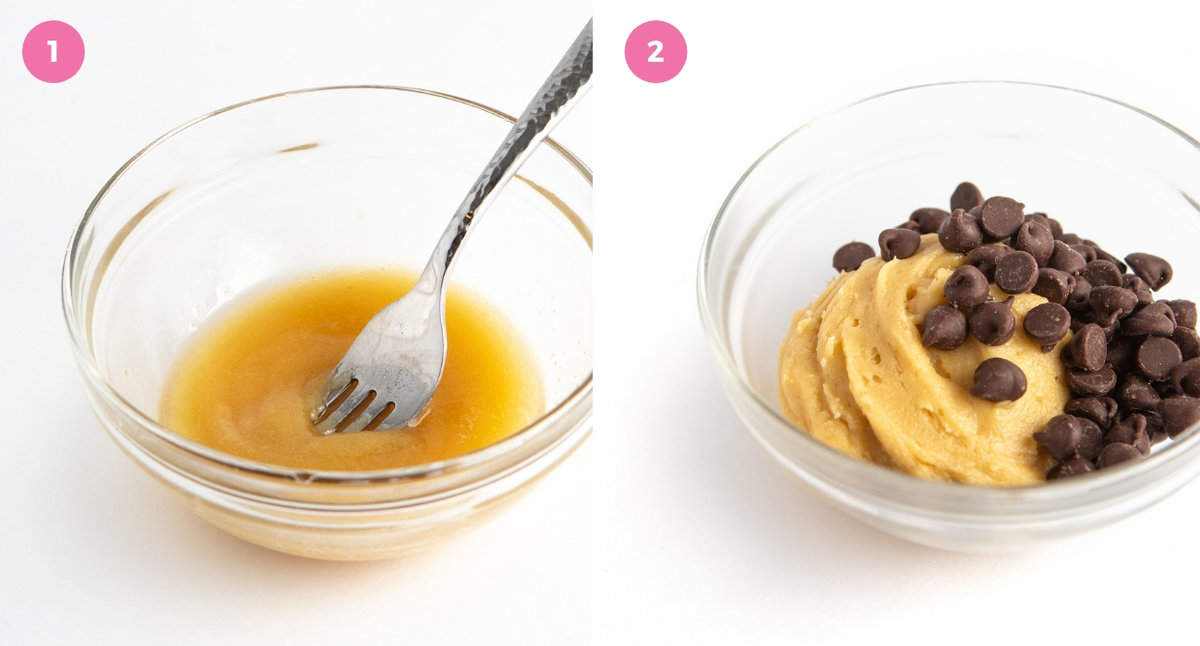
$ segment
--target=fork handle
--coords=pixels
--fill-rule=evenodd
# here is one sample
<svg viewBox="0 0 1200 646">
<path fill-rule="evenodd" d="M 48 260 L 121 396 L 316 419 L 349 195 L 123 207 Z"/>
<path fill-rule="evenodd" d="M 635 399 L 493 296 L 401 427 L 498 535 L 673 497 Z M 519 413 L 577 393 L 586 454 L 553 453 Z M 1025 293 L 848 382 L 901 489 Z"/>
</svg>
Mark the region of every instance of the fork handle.
<svg viewBox="0 0 1200 646">
<path fill-rule="evenodd" d="M 445 276 L 458 249 L 467 237 L 472 223 L 541 143 L 590 86 L 593 64 L 592 23 L 590 19 L 511 129 L 468 193 L 443 233 L 419 281 L 431 292 L 442 289 Z"/>
</svg>

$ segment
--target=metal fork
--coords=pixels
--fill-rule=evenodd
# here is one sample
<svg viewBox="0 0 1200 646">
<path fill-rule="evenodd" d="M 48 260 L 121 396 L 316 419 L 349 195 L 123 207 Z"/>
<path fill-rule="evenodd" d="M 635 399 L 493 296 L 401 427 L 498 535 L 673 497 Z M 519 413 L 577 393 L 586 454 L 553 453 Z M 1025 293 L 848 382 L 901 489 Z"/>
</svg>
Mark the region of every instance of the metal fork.
<svg viewBox="0 0 1200 646">
<path fill-rule="evenodd" d="M 369 321 L 331 373 L 320 404 L 311 417 L 320 434 L 413 426 L 421 421 L 443 373 L 446 349 L 445 322 L 445 282 L 452 262 L 468 234 L 472 224 L 533 151 L 590 86 L 592 67 L 592 24 L 590 20 L 511 129 L 455 213 L 438 242 L 416 285 L 403 297 L 384 308 Z"/>
</svg>

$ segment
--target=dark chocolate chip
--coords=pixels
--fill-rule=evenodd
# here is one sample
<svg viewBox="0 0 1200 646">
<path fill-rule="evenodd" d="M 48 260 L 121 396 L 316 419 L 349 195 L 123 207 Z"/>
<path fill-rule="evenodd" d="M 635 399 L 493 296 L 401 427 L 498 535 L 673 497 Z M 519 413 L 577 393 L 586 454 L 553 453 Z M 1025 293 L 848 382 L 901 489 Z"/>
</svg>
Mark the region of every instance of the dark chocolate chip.
<svg viewBox="0 0 1200 646">
<path fill-rule="evenodd" d="M 999 357 L 992 357 L 981 362 L 974 372 L 974 383 L 971 389 L 972 395 L 990 401 L 999 402 L 1019 399 L 1025 392 L 1027 384 L 1025 375 L 1021 369 L 1010 361 Z"/>
<path fill-rule="evenodd" d="M 1125 274 L 1129 268 L 1118 258 L 1109 253 L 1099 246 L 1093 243 L 1096 250 L 1097 259 L 1109 261 L 1115 266 L 1121 274 Z"/>
<path fill-rule="evenodd" d="M 1081 438 L 1078 453 L 1079 456 L 1089 460 L 1094 460 L 1099 454 L 1103 446 L 1103 430 L 1095 423 L 1091 419 L 1079 418 L 1081 430 Z"/>
<path fill-rule="evenodd" d="M 919 232 L 923 234 L 930 233 L 936 233 L 945 219 L 949 217 L 950 213 L 944 210 L 932 207 L 926 207 L 915 210 L 910 216 L 909 221 L 917 223 Z"/>
<path fill-rule="evenodd" d="M 1057 460 L 1063 460 L 1076 455 L 1081 439 L 1081 427 L 1080 420 L 1072 415 L 1060 414 L 1051 419 L 1043 430 L 1035 432 L 1033 436 L 1036 442 L 1042 446 L 1051 457 Z"/>
<path fill-rule="evenodd" d="M 1153 300 L 1153 296 L 1151 291 L 1144 281 L 1135 275 L 1129 274 L 1125 274 L 1122 278 L 1122 287 L 1131 290 L 1136 295 L 1138 306 L 1144 306 L 1150 304 Z"/>
<path fill-rule="evenodd" d="M 926 315 L 923 322 L 922 339 L 924 346 L 937 348 L 943 350 L 952 350 L 962 345 L 967 337 L 967 323 L 965 315 L 960 311 L 949 305 L 939 305 L 930 310 Z"/>
<path fill-rule="evenodd" d="M 1105 444 L 1119 443 L 1131 445 L 1138 449 L 1141 455 L 1149 454 L 1150 444 L 1146 417 L 1139 413 L 1134 413 L 1124 418 L 1105 434 L 1104 439 Z"/>
<path fill-rule="evenodd" d="M 1118 269 L 1116 265 L 1106 260 L 1094 260 L 1087 263 L 1079 275 L 1084 278 L 1089 282 L 1093 289 L 1105 285 L 1121 287 L 1123 273 Z"/>
<path fill-rule="evenodd" d="M 996 264 L 995 279 L 996 285 L 1006 292 L 1014 294 L 1027 292 L 1036 285 L 1038 274 L 1038 263 L 1031 254 L 1023 251 L 1013 251 L 998 259 Z"/>
<path fill-rule="evenodd" d="M 1032 255 L 1039 266 L 1045 266 L 1052 256 L 1055 249 L 1053 236 L 1049 228 L 1035 221 L 1026 221 L 1019 229 L 1015 237 L 1013 247 L 1018 250 L 1027 252 Z"/>
<path fill-rule="evenodd" d="M 1068 369 L 1066 375 L 1068 386 L 1072 393 L 1084 396 L 1097 396 L 1104 395 L 1112 391 L 1116 384 L 1116 375 L 1111 367 L 1105 366 L 1096 371 L 1087 371 L 1076 369 Z"/>
<path fill-rule="evenodd" d="M 1126 373 L 1136 370 L 1136 358 L 1137 350 L 1140 344 L 1140 339 L 1129 337 L 1118 336 L 1109 343 L 1106 360 L 1117 372 Z"/>
<path fill-rule="evenodd" d="M 989 294 L 987 277 L 976 267 L 969 265 L 961 265 L 948 278 L 943 289 L 944 296 L 954 306 L 966 310 L 981 304 L 987 300 Z"/>
<path fill-rule="evenodd" d="M 1109 285 L 1093 286 L 1089 300 L 1098 321 L 1111 322 L 1124 317 L 1131 313 L 1137 304 L 1137 297 L 1132 291 L 1119 287 Z"/>
<path fill-rule="evenodd" d="M 1107 468 L 1123 462 L 1137 458 L 1142 455 L 1140 451 L 1132 445 L 1121 443 L 1112 443 L 1106 445 L 1097 458 L 1097 464 L 1098 468 Z"/>
<path fill-rule="evenodd" d="M 1182 362 L 1172 370 L 1169 378 L 1174 393 L 1183 394 L 1194 397 L 1200 397 L 1200 358 L 1193 358 Z"/>
<path fill-rule="evenodd" d="M 951 210 L 959 209 L 968 210 L 983 203 L 983 197 L 980 189 L 970 182 L 962 182 L 955 189 L 950 199 L 950 204 Z"/>
<path fill-rule="evenodd" d="M 938 232 L 939 242 L 943 248 L 951 252 L 966 253 L 979 246 L 982 242 L 982 234 L 974 220 L 961 210 L 955 210 L 943 223 Z"/>
<path fill-rule="evenodd" d="M 875 252 L 871 246 L 865 243 L 856 241 L 845 244 L 836 251 L 833 257 L 833 267 L 838 271 L 852 271 L 858 269 L 862 262 L 874 256 Z"/>
<path fill-rule="evenodd" d="M 1174 438 L 1195 424 L 1200 421 L 1200 398 L 1183 395 L 1163 399 L 1159 407 L 1159 413 L 1163 421 L 1164 428 L 1170 437 Z"/>
<path fill-rule="evenodd" d="M 1171 338 L 1177 345 L 1180 349 L 1182 356 L 1184 360 L 1200 357 L 1200 335 L 1194 329 L 1181 326 L 1177 326 Z"/>
<path fill-rule="evenodd" d="M 893 259 L 902 259 L 910 257 L 919 249 L 921 241 L 920 234 L 914 231 L 898 228 L 882 230 L 878 238 L 881 258 L 885 261 L 889 261 Z"/>
<path fill-rule="evenodd" d="M 1051 302 L 1062 305 L 1066 303 L 1075 285 L 1075 278 L 1066 272 L 1048 267 L 1039 268 L 1036 281 L 1031 291 L 1035 294 L 1039 295 Z"/>
<path fill-rule="evenodd" d="M 1122 321 L 1121 326 L 1121 332 L 1126 335 L 1133 336 L 1156 336 L 1169 337 L 1174 333 L 1176 325 L 1173 311 L 1166 302 L 1159 301 L 1147 305 Z"/>
<path fill-rule="evenodd" d="M 1150 380 L 1158 381 L 1167 378 L 1173 369 L 1182 362 L 1182 356 L 1178 346 L 1168 338 L 1158 337 L 1148 337 L 1140 346 L 1137 352 L 1136 361 L 1139 372 Z"/>
<path fill-rule="evenodd" d="M 1161 399 L 1157 391 L 1143 378 L 1134 374 L 1127 374 L 1122 379 L 1116 393 L 1117 399 L 1126 410 L 1134 410 L 1151 411 L 1156 410 Z"/>
<path fill-rule="evenodd" d="M 1048 471 L 1047 476 L 1047 480 L 1052 480 L 1081 475 L 1093 471 L 1094 467 L 1090 461 L 1081 457 L 1077 457 L 1065 461 L 1055 466 Z"/>
<path fill-rule="evenodd" d="M 1071 359 L 1073 364 L 1086 372 L 1094 372 L 1100 370 L 1104 365 L 1108 354 L 1107 341 L 1103 331 L 1097 324 L 1089 323 L 1081 327 L 1076 333 L 1069 345 Z M 1105 394 L 1108 390 L 1098 393 L 1092 394 Z"/>
<path fill-rule="evenodd" d="M 1056 240 L 1054 246 L 1054 251 L 1047 266 L 1070 274 L 1078 273 L 1086 266 L 1086 262 L 1081 254 L 1062 241 Z"/>
<path fill-rule="evenodd" d="M 993 346 L 1002 345 L 1012 337 L 1016 328 L 1016 320 L 1011 308 L 1011 301 L 983 303 L 974 308 L 968 318 L 968 327 L 972 335 L 984 344 Z"/>
<path fill-rule="evenodd" d="M 896 226 L 896 228 L 911 231 L 916 232 L 920 235 L 920 226 L 917 222 L 911 221 L 906 221 Z"/>
<path fill-rule="evenodd" d="M 971 265 L 979 269 L 989 281 L 994 280 L 997 259 L 1011 252 L 1011 250 L 1003 246 L 995 245 L 984 245 L 971 250 L 967 255 L 966 263 Z"/>
<path fill-rule="evenodd" d="M 1081 275 L 1074 276 L 1075 281 L 1066 303 L 1067 308 L 1075 312 L 1090 311 L 1090 296 L 1092 288 L 1091 284 L 1086 278 Z"/>
<path fill-rule="evenodd" d="M 985 200 L 982 204 L 979 220 L 979 226 L 985 236 L 992 240 L 998 240 L 1006 238 L 1016 233 L 1024 221 L 1023 204 L 1007 197 L 995 196 Z"/>
<path fill-rule="evenodd" d="M 1126 256 L 1125 260 L 1136 275 L 1145 281 L 1152 290 L 1156 291 L 1168 283 L 1173 275 L 1172 267 L 1168 262 L 1160 257 L 1145 253 L 1134 253 Z"/>
<path fill-rule="evenodd" d="M 1166 301 L 1175 315 L 1176 325 L 1194 329 L 1197 323 L 1197 307 L 1195 303 L 1189 300 L 1178 299 Z"/>
<path fill-rule="evenodd" d="M 1083 242 L 1082 238 L 1076 234 L 1072 233 L 1065 233 L 1059 236 L 1056 236 L 1056 239 L 1061 241 L 1070 246 L 1074 246 Z"/>
<path fill-rule="evenodd" d="M 1106 428 L 1111 425 L 1118 409 L 1117 401 L 1110 397 L 1082 397 L 1069 400 L 1064 409 L 1066 413 L 1090 420 L 1102 428 Z"/>
<path fill-rule="evenodd" d="M 1070 314 L 1066 308 L 1056 303 L 1043 303 L 1029 310 L 1024 317 L 1023 327 L 1027 335 L 1041 346 L 1053 346 L 1068 333 L 1070 325 Z"/>
</svg>

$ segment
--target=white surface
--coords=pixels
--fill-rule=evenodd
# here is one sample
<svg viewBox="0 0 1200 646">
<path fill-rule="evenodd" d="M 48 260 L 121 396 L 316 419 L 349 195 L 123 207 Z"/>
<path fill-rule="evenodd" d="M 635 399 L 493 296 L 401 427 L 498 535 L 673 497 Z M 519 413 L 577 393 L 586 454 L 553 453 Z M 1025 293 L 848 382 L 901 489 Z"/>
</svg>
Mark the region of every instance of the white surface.
<svg viewBox="0 0 1200 646">
<path fill-rule="evenodd" d="M 595 204 L 601 223 L 596 240 L 596 368 L 598 412 L 595 449 L 595 643 L 814 644 L 945 643 L 1062 643 L 1083 634 L 1104 643 L 1152 643 L 1157 638 L 1192 639 L 1200 530 L 1200 482 L 1125 522 L 1067 542 L 1017 555 L 980 557 L 937 552 L 890 538 L 842 515 L 773 462 L 742 427 L 724 398 L 698 322 L 694 293 L 695 267 L 704 230 L 738 176 L 769 145 L 814 115 L 876 92 L 921 82 L 974 78 L 1014 78 L 1081 86 L 1149 109 L 1195 134 L 1200 132 L 1200 87 L 1191 81 L 1198 58 L 1195 3 L 1142 2 L 1112 10 L 1105 3 L 1015 2 L 761 2 L 715 3 L 611 0 L 598 3 L 597 184 Z M 678 78 L 657 87 L 631 77 L 621 55 L 625 35 L 648 18 L 669 20 L 688 38 L 689 60 Z"/>
<path fill-rule="evenodd" d="M 60 262 L 71 229 L 94 194 L 119 164 L 156 135 L 201 113 L 239 100 L 292 88 L 363 82 L 424 86 L 462 95 L 517 114 L 591 13 L 587 1 L 525 0 L 528 11 L 517 21 L 511 5 L 460 0 L 418 3 L 105 2 L 22 1 L 0 3 L 0 192 L 4 247 L 0 267 L 5 305 L 0 310 L 0 382 L 7 439 L 0 454 L 0 475 L 8 500 L 0 541 L 0 643 L 449 644 L 479 641 L 504 644 L 584 642 L 590 630 L 590 482 L 592 452 L 588 444 L 504 515 L 436 551 L 400 561 L 368 564 L 323 563 L 284 556 L 233 539 L 204 523 L 118 451 L 89 411 L 70 354 L 58 303 Z M 82 33 L 87 50 L 83 69 L 62 85 L 46 85 L 27 74 L 18 53 L 26 31 L 47 18 L 66 20 Z M 590 97 L 554 135 L 590 163 Z"/>
</svg>

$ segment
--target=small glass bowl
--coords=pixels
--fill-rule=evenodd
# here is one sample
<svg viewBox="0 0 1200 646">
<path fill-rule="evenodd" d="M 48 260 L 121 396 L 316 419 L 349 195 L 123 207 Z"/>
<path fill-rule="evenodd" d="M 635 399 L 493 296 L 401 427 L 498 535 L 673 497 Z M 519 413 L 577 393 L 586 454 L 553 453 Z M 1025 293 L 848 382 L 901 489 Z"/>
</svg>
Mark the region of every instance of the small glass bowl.
<svg viewBox="0 0 1200 646">
<path fill-rule="evenodd" d="M 281 93 L 223 108 L 178 127 L 145 147 L 115 173 L 93 200 L 70 241 L 63 274 L 63 309 L 88 395 L 104 427 L 123 450 L 158 479 L 183 494 L 199 515 L 232 534 L 272 549 L 308 557 L 358 560 L 390 557 L 434 543 L 508 501 L 572 452 L 589 433 L 591 410 L 591 173 L 575 156 L 551 140 L 538 149 L 474 227 L 468 252 L 458 257 L 451 281 L 481 294 L 521 332 L 540 369 L 546 404 L 540 419 L 505 440 L 461 457 L 407 468 L 354 472 L 299 470 L 237 458 L 187 440 L 155 421 L 163 385 L 182 345 L 216 310 L 259 285 L 343 267 L 395 267 L 419 270 L 461 198 L 512 124 L 512 118 L 488 107 L 437 92 L 403 87 L 349 86 Z"/>
<path fill-rule="evenodd" d="M 1200 470 L 1200 432 L 1194 428 L 1159 446 L 1153 456 L 1087 475 L 1033 486 L 994 488 L 928 481 L 852 458 L 820 443 L 781 415 L 777 382 L 778 353 L 793 312 L 810 303 L 834 275 L 829 259 L 839 246 L 850 240 L 875 241 L 879 231 L 904 221 L 915 207 L 947 207 L 949 194 L 960 181 L 975 181 L 986 195 L 1009 195 L 1062 221 L 1065 229 L 1099 241 L 1117 255 L 1144 250 L 1170 259 L 1176 277 L 1157 297 L 1200 299 L 1200 255 L 1193 250 L 1200 233 L 1200 148 L 1195 140 L 1151 114 L 1105 97 L 1065 88 L 1014 82 L 960 82 L 911 87 L 871 97 L 815 120 L 779 141 L 752 165 L 730 193 L 707 234 L 699 265 L 698 288 L 701 317 L 730 399 L 744 423 L 776 459 L 852 515 L 893 535 L 948 550 L 988 552 L 1012 550 L 1038 541 L 1070 535 L 1120 519 L 1154 503 L 1194 478 Z"/>
</svg>

